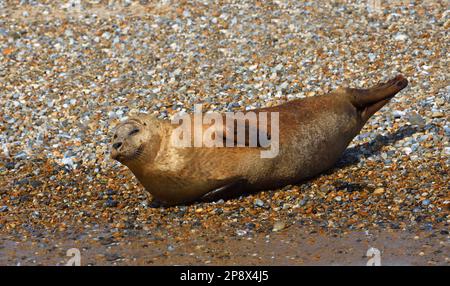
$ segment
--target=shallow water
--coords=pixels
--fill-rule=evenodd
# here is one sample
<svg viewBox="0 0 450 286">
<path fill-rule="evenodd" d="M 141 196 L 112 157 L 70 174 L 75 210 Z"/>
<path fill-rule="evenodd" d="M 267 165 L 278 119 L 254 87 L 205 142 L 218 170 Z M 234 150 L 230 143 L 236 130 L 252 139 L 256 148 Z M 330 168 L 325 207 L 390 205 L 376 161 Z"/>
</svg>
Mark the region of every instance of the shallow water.
<svg viewBox="0 0 450 286">
<path fill-rule="evenodd" d="M 67 256 L 67 249 L 78 248 L 81 254 L 80 265 L 276 265 L 366 265 L 370 258 L 366 256 L 368 250 L 373 247 L 379 250 L 381 265 L 449 265 L 449 235 L 444 233 L 397 231 L 333 233 L 320 230 L 308 230 L 294 225 L 280 232 L 267 235 L 259 233 L 251 236 L 235 237 L 221 237 L 210 231 L 199 231 L 191 233 L 190 239 L 180 243 L 171 244 L 170 239 L 157 239 L 145 233 L 138 233 L 118 241 L 112 236 L 95 232 L 71 239 L 61 237 L 50 240 L 45 238 L 28 240 L 24 242 L 16 242 L 8 238 L 1 238 L 0 265 L 65 265 L 72 256 Z"/>
</svg>

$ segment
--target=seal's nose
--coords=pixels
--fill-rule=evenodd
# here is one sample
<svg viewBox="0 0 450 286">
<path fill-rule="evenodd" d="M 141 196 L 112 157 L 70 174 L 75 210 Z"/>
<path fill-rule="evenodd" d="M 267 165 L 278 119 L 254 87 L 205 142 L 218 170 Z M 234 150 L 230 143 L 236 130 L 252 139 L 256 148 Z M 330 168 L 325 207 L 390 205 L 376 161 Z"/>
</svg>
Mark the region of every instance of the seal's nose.
<svg viewBox="0 0 450 286">
<path fill-rule="evenodd" d="M 122 146 L 122 142 L 117 142 L 113 144 L 112 147 L 117 150 L 118 149 Z"/>
</svg>

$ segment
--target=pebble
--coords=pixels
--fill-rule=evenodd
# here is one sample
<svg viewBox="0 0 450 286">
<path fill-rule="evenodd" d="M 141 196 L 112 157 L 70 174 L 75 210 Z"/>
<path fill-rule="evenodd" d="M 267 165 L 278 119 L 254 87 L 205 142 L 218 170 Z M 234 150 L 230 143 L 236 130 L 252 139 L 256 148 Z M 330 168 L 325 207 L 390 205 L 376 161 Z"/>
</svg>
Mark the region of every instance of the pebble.
<svg viewBox="0 0 450 286">
<path fill-rule="evenodd" d="M 254 204 L 255 206 L 260 207 L 264 207 L 264 203 L 263 201 L 259 199 L 255 199 Z"/>
<path fill-rule="evenodd" d="M 397 110 L 396 110 L 392 112 L 394 113 L 393 114 L 394 118 L 400 118 L 404 116 L 405 114 L 405 112 Z"/>
<path fill-rule="evenodd" d="M 15 168 L 15 164 L 12 162 L 7 162 L 5 165 L 6 168 L 10 170 L 14 169 Z"/>
<path fill-rule="evenodd" d="M 406 155 L 410 155 L 413 151 L 412 148 L 408 147 L 404 147 L 403 150 L 403 151 Z"/>
<path fill-rule="evenodd" d="M 423 127 L 425 124 L 426 123 L 424 118 L 417 113 L 413 112 L 415 113 L 408 114 L 408 118 L 409 122 L 413 125 L 417 125 L 421 127 Z"/>
<path fill-rule="evenodd" d="M 236 235 L 241 236 L 243 236 L 247 234 L 247 231 L 245 230 L 238 230 L 240 229 L 236 230 Z"/>
<path fill-rule="evenodd" d="M 380 195 L 384 194 L 385 190 L 384 188 L 378 188 L 374 190 L 373 194 L 376 195 Z"/>
<path fill-rule="evenodd" d="M 277 221 L 279 222 L 275 222 L 272 229 L 273 232 L 277 232 L 284 229 L 285 227 L 285 223 L 283 222 Z"/>
<path fill-rule="evenodd" d="M 395 35 L 394 39 L 397 41 L 404 41 L 408 39 L 408 36 L 404 34 L 399 33 Z"/>
<path fill-rule="evenodd" d="M 112 199 L 106 199 L 108 200 L 104 203 L 105 207 L 109 207 L 113 208 L 118 206 L 118 202 Z"/>
<path fill-rule="evenodd" d="M 437 112 L 433 112 L 431 116 L 433 118 L 439 118 L 444 117 L 444 113 L 443 112 L 435 111 Z"/>
<path fill-rule="evenodd" d="M 62 164 L 70 167 L 70 169 L 75 169 L 75 165 L 72 158 L 68 157 L 66 157 L 62 159 L 61 162 Z"/>
</svg>

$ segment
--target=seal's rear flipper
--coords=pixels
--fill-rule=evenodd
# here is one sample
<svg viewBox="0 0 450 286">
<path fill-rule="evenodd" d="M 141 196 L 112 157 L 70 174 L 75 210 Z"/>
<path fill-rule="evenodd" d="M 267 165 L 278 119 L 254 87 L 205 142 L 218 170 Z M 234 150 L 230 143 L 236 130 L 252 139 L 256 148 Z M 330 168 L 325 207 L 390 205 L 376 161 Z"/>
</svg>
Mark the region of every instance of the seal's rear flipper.
<svg viewBox="0 0 450 286">
<path fill-rule="evenodd" d="M 381 84 L 369 89 L 346 89 L 347 92 L 350 96 L 350 100 L 357 109 L 361 111 L 361 115 L 363 120 L 365 121 L 370 118 L 373 114 L 383 107 L 386 103 L 400 91 L 408 85 L 408 80 L 401 75 L 397 75 L 396 77 L 385 83 Z"/>
</svg>

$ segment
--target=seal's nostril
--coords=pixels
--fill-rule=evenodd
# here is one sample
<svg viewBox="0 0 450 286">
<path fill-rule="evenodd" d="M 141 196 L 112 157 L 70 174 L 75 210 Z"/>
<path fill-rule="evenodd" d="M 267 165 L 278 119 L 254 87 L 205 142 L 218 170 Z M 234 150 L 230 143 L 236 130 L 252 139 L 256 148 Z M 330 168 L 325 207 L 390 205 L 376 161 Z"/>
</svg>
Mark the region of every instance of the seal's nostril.
<svg viewBox="0 0 450 286">
<path fill-rule="evenodd" d="M 122 146 L 122 142 L 117 142 L 115 143 L 111 146 L 115 149 L 117 149 L 121 147 Z"/>
</svg>

